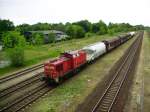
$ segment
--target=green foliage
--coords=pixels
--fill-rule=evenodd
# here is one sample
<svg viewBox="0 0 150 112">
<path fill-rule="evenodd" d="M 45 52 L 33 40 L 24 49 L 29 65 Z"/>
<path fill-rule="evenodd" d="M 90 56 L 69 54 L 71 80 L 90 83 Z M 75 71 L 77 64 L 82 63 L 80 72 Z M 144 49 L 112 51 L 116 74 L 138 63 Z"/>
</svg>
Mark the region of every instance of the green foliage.
<svg viewBox="0 0 150 112">
<path fill-rule="evenodd" d="M 54 43 L 56 38 L 56 35 L 53 33 L 49 33 L 48 36 L 49 43 Z"/>
<path fill-rule="evenodd" d="M 115 32 L 113 33 L 118 32 L 125 32 L 135 30 L 134 27 L 127 23 L 119 23 L 121 24 L 115 23 L 116 24 L 112 23 L 109 23 L 108 28 L 110 33 L 111 32 Z"/>
<path fill-rule="evenodd" d="M 72 26 L 74 27 L 74 32 L 75 30 L 74 35 L 75 33 L 74 37 L 79 38 L 83 38 L 85 36 L 85 32 L 83 28 L 80 26 L 76 25 Z"/>
<path fill-rule="evenodd" d="M 59 23 L 57 24 L 53 24 L 51 25 L 52 29 L 65 32 L 65 25 L 63 23 Z"/>
<path fill-rule="evenodd" d="M 21 32 L 19 33 L 24 34 L 24 32 L 32 30 L 30 25 L 28 24 L 24 24 L 17 26 L 15 29 L 15 30 Z"/>
<path fill-rule="evenodd" d="M 66 29 L 66 33 L 71 37 L 69 38 L 73 38 L 74 34 L 74 30 L 72 25 L 70 23 L 68 26 L 67 24 L 65 31 Z"/>
<path fill-rule="evenodd" d="M 26 24 L 18 25 L 16 28 L 16 30 L 21 32 L 21 34 L 23 34 L 27 31 L 32 31 L 45 30 L 51 30 L 52 29 L 50 24 L 46 23 L 39 23 L 32 25 Z"/>
<path fill-rule="evenodd" d="M 32 25 L 31 29 L 32 31 L 43 30 L 50 30 L 51 29 L 51 25 L 47 23 L 38 23 L 33 25 Z"/>
<path fill-rule="evenodd" d="M 113 36 L 115 32 L 114 29 L 109 29 L 108 32 L 108 34 L 112 36 L 112 34 Z"/>
<path fill-rule="evenodd" d="M 81 38 L 85 36 L 85 32 L 83 28 L 81 26 L 77 25 L 69 25 L 66 29 L 66 33 L 73 38 Z"/>
<path fill-rule="evenodd" d="M 2 37 L 2 41 L 5 48 L 13 48 L 17 46 L 24 47 L 26 43 L 24 36 L 21 36 L 19 32 L 13 31 L 9 31 L 11 32 L 7 32 L 3 33 Z"/>
<path fill-rule="evenodd" d="M 35 45 L 42 45 L 44 42 L 44 35 L 41 33 L 33 33 L 32 35 L 33 39 L 32 37 L 32 43 Z"/>
<path fill-rule="evenodd" d="M 128 23 L 109 23 L 109 25 L 106 25 L 101 19 L 100 21 L 96 23 L 92 23 L 87 20 L 82 20 L 77 22 L 71 23 L 67 22 L 66 24 L 60 23 L 51 24 L 49 23 L 37 23 L 32 25 L 26 24 L 19 25 L 15 27 L 13 23 L 14 22 L 12 22 L 8 20 L 1 20 L 0 18 L 0 44 L 4 44 L 4 47 L 7 48 L 12 48 L 18 45 L 20 46 L 24 46 L 26 43 L 27 40 L 28 44 L 40 45 L 46 43 L 50 43 L 55 42 L 55 38 L 54 34 L 51 34 L 47 36 L 45 36 L 41 34 L 33 34 L 33 36 L 31 32 L 28 31 L 36 31 L 55 30 L 62 31 L 65 33 L 67 33 L 68 37 L 66 40 L 68 40 L 74 38 L 80 38 L 92 36 L 92 34 L 96 34 L 100 35 L 107 34 L 113 35 L 114 33 L 121 32 L 125 32 L 139 30 L 147 29 L 150 27 L 144 27 L 143 25 L 139 25 L 133 26 Z M 8 30 L 9 31 L 12 30 L 13 30 L 13 34 L 12 32 L 7 34 Z M 20 35 L 25 35 L 25 40 L 23 36 Z M 14 33 L 16 32 L 20 32 L 20 34 L 18 33 Z"/>
<path fill-rule="evenodd" d="M 10 31 L 14 29 L 15 28 L 13 22 L 12 22 L 8 20 L 1 20 L 0 18 L 0 33 L 6 31 Z"/>
<path fill-rule="evenodd" d="M 18 47 L 18 46 L 12 49 L 9 49 L 7 52 L 7 54 L 11 62 L 12 66 L 17 66 L 15 67 L 24 65 L 24 49 L 22 47 Z"/>
<path fill-rule="evenodd" d="M 96 33 L 101 35 L 106 34 L 108 29 L 107 30 L 107 25 L 102 21 L 101 20 L 97 23 L 94 23 L 92 26 L 92 32 Z"/>
<path fill-rule="evenodd" d="M 92 24 L 87 20 L 81 20 L 81 21 L 73 23 L 73 24 L 81 26 L 84 30 L 86 32 L 90 32 L 91 30 Z"/>
<path fill-rule="evenodd" d="M 107 26 L 103 21 L 100 20 L 98 24 L 99 24 L 99 30 L 98 34 L 102 35 L 107 33 L 107 29 L 108 31 Z"/>
<path fill-rule="evenodd" d="M 85 34 L 85 37 L 89 37 L 94 36 L 94 33 L 88 32 Z"/>
<path fill-rule="evenodd" d="M 93 23 L 92 26 L 92 31 L 93 33 L 97 33 L 99 30 L 99 24 L 97 23 Z"/>
</svg>

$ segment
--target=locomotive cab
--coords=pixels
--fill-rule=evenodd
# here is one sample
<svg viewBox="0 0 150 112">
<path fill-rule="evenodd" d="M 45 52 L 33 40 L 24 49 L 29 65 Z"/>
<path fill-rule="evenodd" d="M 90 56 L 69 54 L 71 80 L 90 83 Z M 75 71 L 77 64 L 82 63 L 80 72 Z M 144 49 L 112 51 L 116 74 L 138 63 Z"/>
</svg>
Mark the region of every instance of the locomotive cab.
<svg viewBox="0 0 150 112">
<path fill-rule="evenodd" d="M 50 63 L 44 64 L 45 66 L 44 67 L 44 71 L 46 78 L 50 80 L 53 79 L 57 82 L 59 81 L 58 75 L 59 77 L 63 72 L 63 64 L 62 60 L 55 60 L 53 61 L 48 62 Z"/>
</svg>

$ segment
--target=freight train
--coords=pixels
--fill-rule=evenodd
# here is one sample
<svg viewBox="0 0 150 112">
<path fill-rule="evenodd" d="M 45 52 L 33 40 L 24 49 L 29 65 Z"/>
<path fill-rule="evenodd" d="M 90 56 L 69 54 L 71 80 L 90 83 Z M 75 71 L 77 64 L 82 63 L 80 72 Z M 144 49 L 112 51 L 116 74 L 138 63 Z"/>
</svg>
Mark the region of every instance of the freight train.
<svg viewBox="0 0 150 112">
<path fill-rule="evenodd" d="M 66 52 L 62 53 L 59 58 L 56 59 L 45 63 L 44 66 L 44 80 L 45 78 L 48 82 L 55 83 L 60 83 L 63 78 L 64 77 L 68 75 L 68 74 L 72 74 L 81 69 L 81 67 L 85 66 L 86 64 L 91 62 L 98 58 L 102 55 L 106 53 L 111 51 L 113 49 L 119 46 L 127 41 L 135 35 L 135 32 L 131 32 L 124 35 L 120 36 L 119 36 L 115 38 L 110 40 L 106 40 L 92 44 L 82 48 L 82 49 L 74 51 Z"/>
</svg>

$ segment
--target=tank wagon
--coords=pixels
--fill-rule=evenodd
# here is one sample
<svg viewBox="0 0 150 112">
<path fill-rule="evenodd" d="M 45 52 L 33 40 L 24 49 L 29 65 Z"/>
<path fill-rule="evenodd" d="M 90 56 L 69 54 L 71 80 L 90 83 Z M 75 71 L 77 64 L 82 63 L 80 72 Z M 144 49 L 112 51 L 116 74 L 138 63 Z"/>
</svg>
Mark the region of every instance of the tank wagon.
<svg viewBox="0 0 150 112">
<path fill-rule="evenodd" d="M 132 37 L 137 33 L 134 32 L 129 32 L 129 33 Z"/>
<path fill-rule="evenodd" d="M 108 52 L 122 44 L 131 38 L 135 35 L 135 32 L 131 32 L 125 35 L 120 36 L 110 40 L 105 40 L 101 42 L 97 42 L 97 43 L 86 46 L 79 50 L 62 53 L 59 58 L 56 59 L 48 62 L 44 64 L 44 79 L 48 80 L 48 82 L 52 82 L 57 83 L 61 82 L 61 81 L 64 76 L 68 76 L 68 74 L 71 74 L 77 71 L 82 67 L 88 63 L 93 61 L 98 58 L 102 55 Z"/>
<path fill-rule="evenodd" d="M 85 59 L 89 62 L 93 61 L 94 60 L 105 53 L 106 53 L 106 45 L 102 42 L 97 42 L 99 43 L 92 44 L 83 48 L 82 50 L 85 52 L 86 52 L 87 56 L 87 59 Z"/>
</svg>

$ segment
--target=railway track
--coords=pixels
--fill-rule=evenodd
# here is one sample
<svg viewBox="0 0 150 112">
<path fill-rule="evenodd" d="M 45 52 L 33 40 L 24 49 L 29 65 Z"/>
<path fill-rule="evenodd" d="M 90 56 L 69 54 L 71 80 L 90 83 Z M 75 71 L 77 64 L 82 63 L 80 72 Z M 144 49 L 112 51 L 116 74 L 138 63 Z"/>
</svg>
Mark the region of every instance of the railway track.
<svg viewBox="0 0 150 112">
<path fill-rule="evenodd" d="M 127 82 L 128 78 L 128 74 L 131 68 L 132 68 L 132 64 L 134 60 L 134 58 L 137 54 L 137 53 L 140 48 L 140 44 L 141 46 L 143 36 L 143 32 L 141 32 L 135 41 L 130 47 L 126 55 L 126 57 L 123 61 L 123 62 L 119 68 L 114 74 L 114 77 L 113 78 L 106 89 L 105 90 L 103 94 L 97 102 L 93 107 L 91 111 L 92 112 L 108 112 L 112 111 L 112 109 L 115 105 L 117 101 L 117 99 L 121 89 L 122 89 L 123 83 L 124 85 L 126 80 Z"/>
<path fill-rule="evenodd" d="M 44 65 L 43 64 L 39 64 L 39 65 L 34 66 L 26 69 L 18 72 L 16 73 L 14 73 L 5 77 L 1 78 L 0 79 L 0 84 L 10 80 L 21 76 L 22 75 L 24 75 L 38 69 L 42 68 Z"/>
<path fill-rule="evenodd" d="M 28 79 L 25 80 L 10 87 L 4 89 L 0 91 L 0 99 L 6 97 L 10 94 L 17 91 L 18 90 L 29 86 L 34 84 L 35 83 L 39 82 L 41 77 L 42 77 L 42 73 L 38 73 L 38 74 L 33 76 Z"/>
<path fill-rule="evenodd" d="M 49 91 L 53 89 L 55 87 L 49 87 L 47 83 L 43 82 L 39 85 L 39 86 L 30 91 L 26 94 L 18 98 L 13 102 L 10 103 L 1 109 L 0 112 L 17 112 L 24 108 L 28 105 L 35 101 L 36 100 L 40 97 L 47 93 Z"/>
</svg>

